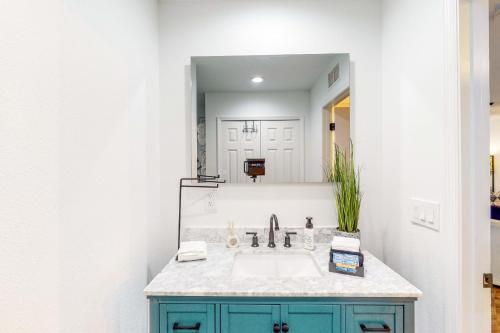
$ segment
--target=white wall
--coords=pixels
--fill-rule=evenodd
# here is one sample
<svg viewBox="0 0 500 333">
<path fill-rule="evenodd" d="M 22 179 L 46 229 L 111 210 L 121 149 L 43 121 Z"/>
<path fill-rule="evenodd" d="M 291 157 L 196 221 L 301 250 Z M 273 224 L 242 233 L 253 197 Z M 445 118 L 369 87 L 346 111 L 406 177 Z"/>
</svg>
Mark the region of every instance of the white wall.
<svg viewBox="0 0 500 333">
<path fill-rule="evenodd" d="M 500 191 L 500 12 L 494 13 L 495 1 L 491 1 L 489 5 L 493 7 L 493 14 L 490 20 L 490 88 L 491 93 L 490 100 L 496 102 L 491 109 L 493 114 L 490 117 L 490 155 L 495 155 L 495 191 Z M 500 223 L 492 223 L 491 228 L 491 261 L 492 271 L 494 278 L 494 283 L 500 286 Z"/>
<path fill-rule="evenodd" d="M 308 91 L 277 91 L 273 92 L 214 92 L 205 94 L 206 139 L 207 147 L 207 174 L 212 175 L 217 174 L 217 160 L 216 156 L 217 140 L 217 118 L 222 117 L 294 117 L 302 117 L 306 123 L 308 122 L 309 100 L 310 95 Z M 309 132 L 306 130 L 305 137 L 309 138 Z"/>
<path fill-rule="evenodd" d="M 332 187 L 331 184 L 324 183 L 310 184 L 284 184 L 261 184 L 257 186 L 243 186 L 239 184 L 231 184 L 222 186 L 218 190 L 192 189 L 184 190 L 182 226 L 187 227 L 226 227 L 229 221 L 233 221 L 236 227 L 268 227 L 271 214 L 276 213 L 282 227 L 304 227 L 306 222 L 305 217 L 312 215 L 314 226 L 338 226 Z M 216 198 L 216 210 L 207 209 L 206 196 L 213 190 Z"/>
<path fill-rule="evenodd" d="M 496 113 L 500 113 L 500 10 L 496 13 L 492 13 L 493 16 L 491 20 L 490 31 L 490 86 L 491 93 L 490 100 L 496 103 L 493 106 Z M 491 3 L 496 2 L 492 0 Z"/>
<path fill-rule="evenodd" d="M 309 181 L 323 181 L 323 168 L 325 161 L 323 147 L 323 137 L 324 131 L 323 127 L 324 113 L 325 106 L 347 90 L 350 85 L 350 65 L 349 56 L 343 55 L 335 55 L 335 59 L 318 78 L 311 89 L 309 127 L 310 125 L 310 136 L 308 139 L 306 147 L 306 169 Z M 339 80 L 333 85 L 328 88 L 328 74 L 336 64 L 339 64 Z"/>
<path fill-rule="evenodd" d="M 58 253 L 59 249 L 58 222 L 59 171 L 58 154 L 58 115 L 59 103 L 58 82 L 60 3 L 56 0 L 42 1 L 0 1 L 0 22 L 0 258 L 0 330 L 4 333 L 34 332 L 47 333 L 58 332 L 59 326 L 58 288 L 59 284 Z"/>
<path fill-rule="evenodd" d="M 61 88 L 62 104 L 59 129 L 60 141 L 60 276 L 61 332 L 147 332 L 147 303 L 141 292 L 148 281 L 150 250 L 156 246 L 147 229 L 158 222 L 159 198 L 158 180 L 159 168 L 158 145 L 158 68 L 157 64 L 158 50 L 157 5 L 155 0 L 141 1 L 132 0 L 92 1 L 67 0 L 64 7 L 61 64 Z"/>
<path fill-rule="evenodd" d="M 441 228 L 440 232 L 414 225 L 410 221 L 412 210 L 409 200 L 414 197 L 440 202 L 443 213 L 446 187 L 445 166 L 446 149 L 451 149 L 445 146 L 445 104 L 447 96 L 444 91 L 445 59 L 444 36 L 444 8 L 441 2 L 432 0 L 418 1 L 384 0 L 382 10 L 382 84 L 383 88 L 382 111 L 382 167 L 383 225 L 378 226 L 382 231 L 381 240 L 384 244 L 383 257 L 388 264 L 423 291 L 423 296 L 416 304 L 416 332 L 448 332 L 445 309 L 451 310 L 447 290 L 457 276 L 448 272 L 448 262 L 459 255 L 453 252 L 453 237 L 459 227 L 444 214 L 440 214 Z"/>
<path fill-rule="evenodd" d="M 454 318 L 450 318 L 450 326 L 459 318 L 458 327 L 449 331 L 469 332 L 473 331 L 484 333 L 491 331 L 491 290 L 483 287 L 483 273 L 491 271 L 490 205 L 488 201 L 484 199 L 490 188 L 489 156 L 489 105 L 490 99 L 489 72 L 489 21 L 488 12 L 489 0 L 478 0 L 471 2 L 467 0 L 459 0 L 459 11 L 459 66 L 460 100 L 458 125 L 456 119 L 457 113 L 451 111 L 447 120 L 455 125 L 444 127 L 445 131 L 450 132 L 455 139 L 460 135 L 460 151 L 454 151 L 453 164 L 448 163 L 446 171 L 456 175 L 452 177 L 453 183 L 459 184 L 460 195 L 451 190 L 448 195 L 454 198 L 454 204 L 459 208 L 461 213 L 449 222 L 457 224 L 459 232 L 455 235 L 459 240 L 456 249 L 450 258 L 456 253 L 459 269 L 454 270 L 459 277 L 458 288 L 453 294 L 447 296 L 452 301 L 450 305 L 456 314 L 456 303 L 460 312 Z M 455 59 L 453 51 L 446 59 L 452 66 Z M 456 1 L 448 1 L 452 9 Z M 444 40 L 454 39 L 453 34 Z M 454 145 L 449 143 L 447 151 Z M 454 127 L 455 132 L 449 130 Z M 453 92 L 453 88 L 447 91 Z M 453 302 L 454 297 L 457 301 Z"/>
<path fill-rule="evenodd" d="M 201 56 L 267 54 L 346 53 L 351 54 L 353 93 L 355 139 L 359 162 L 363 167 L 362 186 L 365 193 L 361 217 L 361 227 L 364 233 L 364 247 L 381 256 L 382 243 L 378 240 L 381 230 L 377 226 L 380 220 L 379 208 L 380 188 L 380 111 L 381 92 L 380 83 L 380 2 L 368 0 L 352 2 L 342 1 L 261 1 L 225 1 L 209 2 L 197 1 L 189 2 L 167 1 L 160 5 L 160 54 L 161 126 L 162 172 L 161 195 L 162 209 L 161 218 L 164 224 L 156 230 L 157 237 L 163 241 L 163 248 L 157 252 L 159 260 L 154 272 L 159 271 L 176 249 L 176 233 L 178 185 L 179 178 L 188 175 L 191 167 L 182 161 L 190 161 L 190 135 L 189 119 L 184 118 L 189 112 L 185 88 L 188 77 L 186 71 L 191 56 Z M 336 219 L 332 210 L 312 201 L 308 207 L 298 207 L 287 202 L 287 194 L 294 185 L 269 188 L 256 186 L 252 191 L 271 192 L 278 204 L 288 207 L 290 216 L 297 211 L 297 219 L 302 219 L 303 211 L 308 210 L 308 215 L 319 216 L 327 214 L 334 225 Z M 247 196 L 246 205 L 256 214 L 264 216 L 269 212 L 263 207 L 256 192 L 252 192 Z M 321 203 L 331 197 L 330 191 L 322 191 L 322 197 L 316 199 Z M 249 187 L 242 184 L 237 191 L 242 197 Z M 297 220 L 279 219 L 284 226 Z M 224 207 L 222 194 L 218 206 Z M 312 187 L 323 186 L 320 184 L 305 184 Z M 220 224 L 225 225 L 226 221 L 222 220 Z"/>
<path fill-rule="evenodd" d="M 490 87 L 491 93 L 490 100 L 496 103 L 491 107 L 490 126 L 490 155 L 495 155 L 495 190 L 500 191 L 500 11 L 492 16 L 491 20 L 490 41 Z"/>
<path fill-rule="evenodd" d="M 141 292 L 148 280 L 148 251 L 156 245 L 148 240 L 148 229 L 159 219 L 158 96 L 158 33 L 156 1 L 101 1 L 53 0 L 38 2 L 2 2 L 0 16 L 0 213 L 2 219 L 0 226 L 0 331 L 9 333 L 100 332 L 147 332 L 147 304 Z"/>
</svg>

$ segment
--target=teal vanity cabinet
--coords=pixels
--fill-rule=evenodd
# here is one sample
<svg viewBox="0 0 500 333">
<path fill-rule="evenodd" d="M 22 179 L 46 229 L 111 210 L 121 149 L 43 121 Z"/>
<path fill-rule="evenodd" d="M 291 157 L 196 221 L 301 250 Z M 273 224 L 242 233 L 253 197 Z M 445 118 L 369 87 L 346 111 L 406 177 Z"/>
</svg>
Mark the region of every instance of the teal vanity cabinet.
<svg viewBox="0 0 500 333">
<path fill-rule="evenodd" d="M 414 333 L 414 322 L 413 315 L 415 299 L 371 299 L 335 298 L 277 298 L 267 297 L 263 298 L 253 297 L 176 297 L 156 296 L 150 298 L 150 333 L 335 333 L 358 333 L 375 332 Z"/>
</svg>

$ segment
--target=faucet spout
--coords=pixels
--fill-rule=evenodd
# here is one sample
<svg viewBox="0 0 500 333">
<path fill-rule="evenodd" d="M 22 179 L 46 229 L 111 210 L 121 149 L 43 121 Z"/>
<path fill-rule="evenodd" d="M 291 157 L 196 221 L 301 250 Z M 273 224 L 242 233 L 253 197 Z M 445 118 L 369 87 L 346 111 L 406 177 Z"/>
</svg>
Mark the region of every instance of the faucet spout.
<svg viewBox="0 0 500 333">
<path fill-rule="evenodd" d="M 278 219 L 276 215 L 277 214 L 272 214 L 270 218 L 269 237 L 268 247 L 273 248 L 277 247 L 276 246 L 274 239 L 274 231 L 278 231 L 279 230 L 279 226 Z M 274 227 L 273 225 L 274 223 Z"/>
</svg>

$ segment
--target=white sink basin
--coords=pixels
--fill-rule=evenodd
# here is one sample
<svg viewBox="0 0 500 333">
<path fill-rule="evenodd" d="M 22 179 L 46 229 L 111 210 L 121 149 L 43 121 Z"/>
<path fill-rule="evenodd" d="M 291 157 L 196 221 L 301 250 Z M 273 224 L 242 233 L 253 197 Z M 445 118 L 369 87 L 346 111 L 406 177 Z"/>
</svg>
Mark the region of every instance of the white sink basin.
<svg viewBox="0 0 500 333">
<path fill-rule="evenodd" d="M 236 253 L 232 271 L 232 277 L 274 277 L 283 278 L 306 277 L 317 277 L 321 276 L 319 268 L 313 257 L 307 253 Z"/>
</svg>

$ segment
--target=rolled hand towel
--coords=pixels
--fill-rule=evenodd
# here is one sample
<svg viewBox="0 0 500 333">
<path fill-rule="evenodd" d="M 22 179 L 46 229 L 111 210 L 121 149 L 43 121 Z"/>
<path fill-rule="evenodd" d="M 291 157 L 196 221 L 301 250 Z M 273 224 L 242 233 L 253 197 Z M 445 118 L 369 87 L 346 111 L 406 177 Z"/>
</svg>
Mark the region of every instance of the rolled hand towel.
<svg viewBox="0 0 500 333">
<path fill-rule="evenodd" d="M 177 253 L 177 261 L 185 261 L 202 260 L 207 258 L 207 245 L 205 241 L 188 241 L 183 243 L 182 241 L 179 249 Z"/>
<path fill-rule="evenodd" d="M 331 248 L 335 250 L 347 251 L 352 252 L 359 252 L 360 250 L 360 240 L 356 238 L 343 237 L 339 236 L 334 236 L 331 244 Z"/>
</svg>

